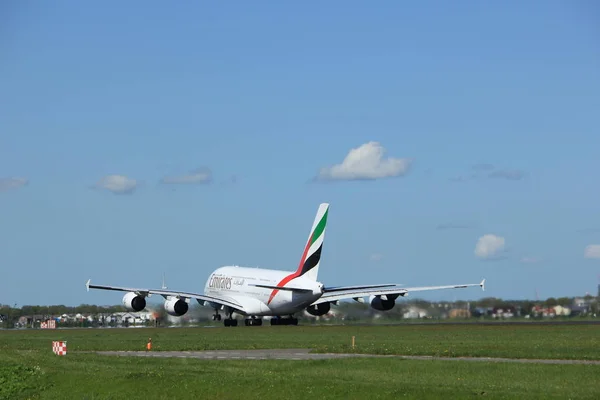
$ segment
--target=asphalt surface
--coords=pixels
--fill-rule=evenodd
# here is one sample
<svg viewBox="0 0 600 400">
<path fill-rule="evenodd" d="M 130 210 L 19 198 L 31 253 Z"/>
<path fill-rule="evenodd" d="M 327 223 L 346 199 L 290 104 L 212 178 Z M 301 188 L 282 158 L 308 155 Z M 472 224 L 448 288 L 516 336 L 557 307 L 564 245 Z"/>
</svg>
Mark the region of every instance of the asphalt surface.
<svg viewBox="0 0 600 400">
<path fill-rule="evenodd" d="M 310 349 L 266 349 L 264 350 L 235 350 L 201 351 L 100 351 L 95 353 L 102 355 L 171 358 L 185 358 L 227 360 L 261 360 L 266 359 L 289 360 L 306 360 L 329 359 L 352 358 L 392 358 L 416 360 L 432 360 L 455 361 L 484 362 L 501 362 L 524 363 L 553 364 L 581 364 L 600 365 L 600 361 L 596 360 L 568 360 L 546 359 L 524 359 L 502 358 L 476 357 L 445 357 L 423 356 L 393 355 L 352 354 L 342 353 L 310 353 Z"/>
</svg>

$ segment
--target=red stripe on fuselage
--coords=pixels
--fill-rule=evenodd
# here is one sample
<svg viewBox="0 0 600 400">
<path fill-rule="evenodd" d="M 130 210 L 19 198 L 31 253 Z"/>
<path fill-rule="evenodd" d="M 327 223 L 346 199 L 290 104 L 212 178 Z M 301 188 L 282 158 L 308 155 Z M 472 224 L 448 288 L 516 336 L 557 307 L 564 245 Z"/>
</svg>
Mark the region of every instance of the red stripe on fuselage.
<svg viewBox="0 0 600 400">
<path fill-rule="evenodd" d="M 298 276 L 296 272 L 287 276 L 283 279 L 277 284 L 278 287 L 282 287 L 290 281 Z M 275 296 L 279 291 L 278 289 L 274 289 L 271 293 L 269 299 L 267 303 L 268 305 L 272 301 Z"/>
<path fill-rule="evenodd" d="M 312 238 L 314 231 L 309 238 L 305 247 L 300 263 L 296 272 L 287 276 L 280 281 L 276 286 L 281 287 L 285 286 L 288 282 L 297 277 L 300 276 L 303 267 L 306 260 L 307 254 L 312 242 Z M 279 291 L 278 289 L 273 289 L 268 300 L 267 304 L 271 304 L 270 303 Z"/>
</svg>

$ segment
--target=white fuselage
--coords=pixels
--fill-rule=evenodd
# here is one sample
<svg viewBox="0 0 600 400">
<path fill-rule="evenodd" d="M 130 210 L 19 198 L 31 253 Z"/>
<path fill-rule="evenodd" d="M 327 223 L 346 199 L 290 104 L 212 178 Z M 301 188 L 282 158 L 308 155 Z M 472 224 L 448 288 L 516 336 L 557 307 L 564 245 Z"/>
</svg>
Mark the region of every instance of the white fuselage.
<svg viewBox="0 0 600 400">
<path fill-rule="evenodd" d="M 217 269 L 210 275 L 205 286 L 204 295 L 232 299 L 243 305 L 247 315 L 256 316 L 279 316 L 291 314 L 301 311 L 321 297 L 323 288 L 322 284 L 304 277 L 293 277 L 294 273 L 284 271 L 233 266 L 226 266 Z M 311 292 L 294 292 L 287 290 L 278 290 L 253 286 L 258 285 L 277 286 L 281 282 L 288 277 L 288 282 L 283 287 L 307 289 Z M 218 307 L 218 303 L 213 306 Z"/>
</svg>

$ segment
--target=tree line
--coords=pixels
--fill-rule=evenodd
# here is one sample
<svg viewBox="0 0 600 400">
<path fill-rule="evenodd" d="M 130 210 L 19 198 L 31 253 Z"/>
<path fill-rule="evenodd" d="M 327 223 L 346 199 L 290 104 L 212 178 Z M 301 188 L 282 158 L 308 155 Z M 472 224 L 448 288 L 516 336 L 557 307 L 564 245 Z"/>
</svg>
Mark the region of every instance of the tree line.
<svg viewBox="0 0 600 400">
<path fill-rule="evenodd" d="M 391 316 L 402 313 L 407 307 L 414 306 L 430 310 L 436 308 L 457 308 L 474 310 L 478 308 L 488 309 L 493 308 L 515 308 L 528 313 L 532 310 L 534 306 L 549 307 L 561 306 L 566 307 L 573 306 L 575 297 L 550 297 L 544 300 L 508 300 L 492 297 L 488 297 L 469 301 L 462 300 L 458 301 L 429 301 L 421 299 L 407 299 L 398 301 L 395 308 L 385 313 Z M 77 314 L 97 316 L 103 314 L 110 314 L 129 311 L 122 305 L 102 306 L 90 304 L 82 304 L 78 306 L 52 305 L 45 306 L 39 305 L 25 305 L 21 307 L 6 305 L 0 305 L 0 322 L 10 325 L 9 319 L 14 323 L 22 316 L 40 316 L 44 318 L 52 316 L 59 316 L 65 314 L 73 316 Z M 352 302 L 339 303 L 345 311 L 351 310 L 373 312 L 366 304 L 360 304 Z M 590 312 L 600 312 L 600 304 L 597 298 L 587 295 L 582 298 L 590 304 Z M 191 313 L 199 313 L 200 318 L 204 319 L 206 313 L 210 311 L 199 306 L 198 310 L 189 309 Z M 167 316 L 163 308 L 158 305 L 154 307 L 158 312 L 158 318 L 162 320 Z"/>
<path fill-rule="evenodd" d="M 104 306 L 86 304 L 82 304 L 78 306 L 52 305 L 47 306 L 35 305 L 25 305 L 21 307 L 16 307 L 16 305 L 0 305 L 0 314 L 5 319 L 10 316 L 13 319 L 17 319 L 23 316 L 32 316 L 36 315 L 49 316 L 59 316 L 64 314 L 71 315 L 81 314 L 84 315 L 95 315 L 103 313 L 114 313 L 127 311 L 124 306 L 120 305 Z"/>
</svg>

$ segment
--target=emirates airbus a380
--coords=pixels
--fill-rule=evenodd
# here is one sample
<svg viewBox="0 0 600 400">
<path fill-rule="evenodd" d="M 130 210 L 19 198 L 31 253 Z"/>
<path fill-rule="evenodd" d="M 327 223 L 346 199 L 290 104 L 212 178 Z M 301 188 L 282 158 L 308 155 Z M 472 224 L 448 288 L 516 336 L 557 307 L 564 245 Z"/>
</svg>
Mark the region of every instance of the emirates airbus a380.
<svg viewBox="0 0 600 400">
<path fill-rule="evenodd" d="M 262 325 L 262 316 L 271 316 L 271 325 L 297 325 L 299 320 L 293 316 L 305 310 L 313 316 L 320 316 L 328 313 L 332 304 L 337 305 L 340 300 L 349 299 L 364 303 L 364 298 L 368 296 L 370 307 L 380 311 L 386 311 L 393 308 L 397 298 L 407 296 L 410 292 L 443 289 L 454 289 L 479 286 L 484 290 L 485 279 L 477 284 L 470 284 L 418 287 L 401 287 L 396 284 L 327 287 L 317 280 L 328 215 L 329 204 L 323 203 L 319 207 L 298 267 L 295 272 L 234 266 L 225 266 L 217 269 L 208 277 L 203 294 L 156 289 L 132 288 L 91 284 L 89 279 L 86 283 L 87 289 L 113 290 L 127 292 L 124 296 L 122 302 L 127 309 L 138 312 L 146 308 L 146 297 L 156 294 L 165 297 L 164 308 L 171 316 L 181 316 L 187 313 L 191 299 L 196 299 L 200 305 L 211 307 L 215 310 L 213 320 L 221 320 L 220 310 L 226 315 L 224 326 L 237 326 L 238 322 L 233 313 L 245 316 L 245 325 L 250 326 Z"/>
</svg>

